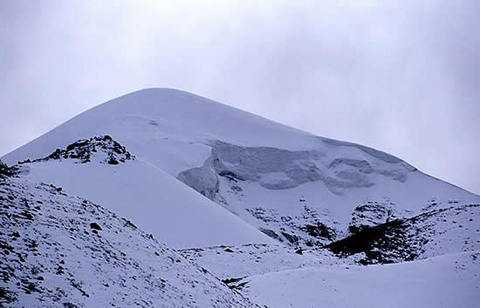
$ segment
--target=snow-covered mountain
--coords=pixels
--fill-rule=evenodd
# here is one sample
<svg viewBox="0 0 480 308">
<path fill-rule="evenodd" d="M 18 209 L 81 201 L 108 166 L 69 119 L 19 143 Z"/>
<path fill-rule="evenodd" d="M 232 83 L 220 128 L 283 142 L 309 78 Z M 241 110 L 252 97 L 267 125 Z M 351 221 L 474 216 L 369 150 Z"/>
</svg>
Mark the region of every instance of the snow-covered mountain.
<svg viewBox="0 0 480 308">
<path fill-rule="evenodd" d="M 462 300 L 432 299 L 432 306 L 468 305 L 479 298 L 480 276 L 456 275 L 456 259 L 461 260 L 464 268 L 478 272 L 477 253 L 480 249 L 480 197 L 423 173 L 407 163 L 391 155 L 360 145 L 319 137 L 189 93 L 171 89 L 146 89 L 120 97 L 85 112 L 35 140 L 6 155 L 2 160 L 16 167 L 18 176 L 5 185 L 24 187 L 20 194 L 36 190 L 39 182 L 61 187 L 63 192 L 85 198 L 127 219 L 190 261 L 189 266 L 202 266 L 229 286 L 259 304 L 305 306 L 327 304 L 332 307 L 373 306 L 373 298 L 364 299 L 355 306 L 355 299 L 334 298 L 337 291 L 348 292 L 353 286 L 341 281 L 377 278 L 387 284 L 392 276 L 405 270 L 406 276 L 393 289 L 383 290 L 384 297 L 376 306 L 386 305 L 390 290 L 392 295 L 410 279 L 417 279 L 416 269 L 423 273 L 427 282 L 440 286 L 450 280 L 459 282 L 450 292 L 465 295 Z M 397 301 L 396 305 L 423 306 L 430 293 L 424 292 L 423 298 L 409 302 Z M 320 279 L 328 279 L 331 287 L 315 293 L 315 286 Z M 425 262 L 453 268 L 439 277 L 434 273 L 437 265 L 427 266 Z M 420 291 L 424 284 L 404 288 L 405 295 L 413 288 Z M 293 290 L 287 298 L 283 289 Z M 71 201 L 58 202 L 72 207 Z M 122 250 L 126 243 L 116 242 Z M 373 262 L 381 265 L 362 267 Z M 220 303 L 234 303 L 233 298 Z M 182 303 L 174 300 L 168 306 Z M 238 302 L 248 301 L 240 296 Z M 210 303 L 198 302 L 201 307 Z M 387 266 L 383 263 L 400 263 Z M 88 306 L 89 301 L 79 301 Z M 87 219 L 82 212 L 80 219 Z"/>
</svg>

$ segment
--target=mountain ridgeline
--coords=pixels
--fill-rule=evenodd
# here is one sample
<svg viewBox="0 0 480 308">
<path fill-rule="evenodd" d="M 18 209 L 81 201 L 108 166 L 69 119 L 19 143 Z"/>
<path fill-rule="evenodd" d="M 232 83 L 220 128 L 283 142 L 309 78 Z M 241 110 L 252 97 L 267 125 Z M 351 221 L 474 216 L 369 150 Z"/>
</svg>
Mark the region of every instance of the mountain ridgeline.
<svg viewBox="0 0 480 308">
<path fill-rule="evenodd" d="M 366 306 L 371 307 L 398 306 L 425 307 L 427 300 L 431 306 L 469 307 L 479 299 L 480 197 L 428 175 L 396 157 L 365 146 L 316 136 L 186 92 L 170 89 L 146 89 L 119 97 L 85 112 L 3 157 L 0 165 L 1 237 L 1 264 L 0 304 L 7 306 L 58 306 L 73 307 L 118 306 L 166 307 L 185 306 L 249 307 L 257 305 L 270 307 L 325 305 L 332 307 Z M 380 298 L 353 295 L 350 302 L 338 295 L 351 293 L 352 284 L 372 277 L 383 283 L 380 287 L 362 289 L 363 294 L 383 291 Z M 287 297 L 288 289 L 276 293 L 274 288 L 295 287 L 310 279 L 317 284 L 329 281 L 318 293 L 308 285 Z M 396 291 L 386 287 L 405 268 L 405 276 L 398 278 Z M 414 282 L 421 273 L 430 287 Z M 440 278 L 434 269 L 437 265 L 446 269 Z M 444 294 L 432 299 L 429 289 Z M 405 295 L 395 302 L 388 301 L 398 294 Z M 454 298 L 447 297 L 447 288 Z"/>
</svg>

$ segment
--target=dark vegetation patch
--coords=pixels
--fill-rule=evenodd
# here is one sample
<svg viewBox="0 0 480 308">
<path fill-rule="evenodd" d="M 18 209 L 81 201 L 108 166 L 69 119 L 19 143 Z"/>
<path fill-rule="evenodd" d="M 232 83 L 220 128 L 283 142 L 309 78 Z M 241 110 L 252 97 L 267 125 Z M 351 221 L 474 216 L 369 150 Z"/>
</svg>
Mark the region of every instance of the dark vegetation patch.
<svg viewBox="0 0 480 308">
<path fill-rule="evenodd" d="M 395 219 L 374 226 L 360 225 L 362 227 L 350 228 L 351 235 L 345 238 L 331 243 L 324 247 L 341 257 L 346 257 L 360 253 L 364 253 L 365 257 L 358 262 L 362 264 L 385 263 L 391 263 L 415 260 L 425 252 L 425 245 L 433 239 L 437 231 L 436 226 L 447 223 L 447 217 L 451 220 L 452 226 L 464 229 L 464 225 L 455 225 L 455 217 L 461 213 L 465 213 L 479 207 L 479 204 L 466 204 L 459 207 L 450 207 L 430 210 L 409 218 Z M 474 221 L 470 217 L 469 222 Z"/>
<path fill-rule="evenodd" d="M 325 238 L 329 240 L 334 240 L 336 236 L 336 234 L 335 230 L 329 227 L 322 223 L 318 222 L 315 224 L 307 224 L 303 227 L 301 229 L 307 233 L 309 235 L 316 238 Z"/>
<path fill-rule="evenodd" d="M 362 264 L 391 263 L 413 260 L 417 257 L 417 254 L 410 244 L 408 239 L 407 232 L 409 225 L 405 220 L 397 219 L 386 223 L 371 227 L 365 227 L 345 238 L 331 243 L 325 247 L 339 256 L 344 257 L 360 253 L 364 253 L 365 257 L 358 262 Z"/>
</svg>

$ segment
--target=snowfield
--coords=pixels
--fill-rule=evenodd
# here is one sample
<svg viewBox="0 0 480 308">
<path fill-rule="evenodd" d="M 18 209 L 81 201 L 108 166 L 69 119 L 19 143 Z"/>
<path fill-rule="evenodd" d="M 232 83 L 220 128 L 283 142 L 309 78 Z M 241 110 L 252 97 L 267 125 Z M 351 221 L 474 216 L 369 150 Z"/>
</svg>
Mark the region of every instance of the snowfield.
<svg viewBox="0 0 480 308">
<path fill-rule="evenodd" d="M 0 179 L 2 272 L 0 304 L 14 307 L 46 306 L 85 307 L 106 306 L 193 306 L 344 307 L 473 307 L 479 302 L 480 196 L 427 175 L 397 157 L 360 145 L 319 137 L 186 92 L 170 89 L 146 89 L 122 96 L 85 112 L 1 158 L 15 169 L 15 176 L 4 176 Z"/>
<path fill-rule="evenodd" d="M 269 273 L 264 275 L 249 277 L 245 293 L 258 303 L 270 307 L 412 307 L 460 307 L 464 308 L 475 307 L 478 303 L 480 288 L 480 252 L 474 253 L 446 255 L 424 260 L 391 265 L 377 265 L 365 267 L 324 267 L 306 268 Z"/>
</svg>

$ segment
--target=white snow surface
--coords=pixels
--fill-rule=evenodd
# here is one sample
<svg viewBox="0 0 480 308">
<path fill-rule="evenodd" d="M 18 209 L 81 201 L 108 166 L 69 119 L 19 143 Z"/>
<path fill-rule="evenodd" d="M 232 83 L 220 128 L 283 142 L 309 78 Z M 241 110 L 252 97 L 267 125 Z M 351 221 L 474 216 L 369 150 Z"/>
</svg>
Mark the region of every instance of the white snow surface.
<svg viewBox="0 0 480 308">
<path fill-rule="evenodd" d="M 206 270 L 188 261 L 166 245 L 156 241 L 152 235 L 144 232 L 127 220 L 103 208 L 84 199 L 67 195 L 59 188 L 45 183 L 32 183 L 23 179 L 10 179 L 4 180 L 0 179 L 1 222 L 0 243 L 0 307 L 186 307 L 251 307 L 255 304 L 229 288 Z"/>
<path fill-rule="evenodd" d="M 63 188 L 70 193 L 82 196 L 113 210 L 120 215 L 128 218 L 163 242 L 174 248 L 185 248 L 227 244 L 268 243 L 272 240 L 242 220 L 157 168 L 145 162 L 134 160 L 116 166 L 95 163 L 79 164 L 69 161 L 54 161 L 39 162 L 26 165 L 23 171 L 32 181 L 52 183 Z"/>
<path fill-rule="evenodd" d="M 118 215 L 126 218 L 164 244 L 154 244 L 142 238 L 137 246 L 115 235 L 115 242 L 133 251 L 141 246 L 134 258 L 151 266 L 149 247 L 160 247 L 186 264 L 178 274 L 183 275 L 187 267 L 196 272 L 200 266 L 208 270 L 208 277 L 195 276 L 194 282 L 202 281 L 200 289 L 190 290 L 188 278 L 172 290 L 170 306 L 188 305 L 204 307 L 213 305 L 202 294 L 220 294 L 216 306 L 263 305 L 275 307 L 470 307 L 479 302 L 480 197 L 423 173 L 396 157 L 364 146 L 319 137 L 186 92 L 170 89 L 146 89 L 119 97 L 83 113 L 2 158 L 8 164 L 31 160 L 20 165 L 16 188 L 31 197 L 37 193 L 39 183 L 52 183 L 70 195 L 77 195 L 116 213 L 104 215 Z M 335 255 L 323 246 L 347 238 L 352 234 L 352 227 L 387 227 L 376 241 L 387 241 L 385 248 L 377 242 L 366 250 L 370 253 L 381 250 L 399 264 L 359 266 L 358 261 L 365 257 L 364 252 L 356 252 L 347 257 Z M 118 160 L 114 148 L 101 147 L 106 134 L 123 147 Z M 91 145 L 86 155 L 82 147 L 72 150 L 72 145 L 93 139 L 100 143 L 99 149 Z M 107 299 L 92 287 L 90 299 L 79 297 L 88 308 L 96 297 L 107 304 Z M 154 296 L 157 291 L 147 287 L 148 293 L 118 293 L 129 298 Z M 64 196 L 52 198 L 56 204 L 74 203 Z M 417 258 L 410 263 L 396 257 L 409 254 Z M 82 212 L 77 219 L 85 221 L 91 215 Z M 237 291 L 224 293 L 225 284 Z M 82 238 L 86 246 L 99 244 Z M 174 276 L 175 268 L 170 266 L 166 272 Z M 124 230 L 118 230 L 127 236 L 139 237 Z M 98 261 L 98 268 L 111 266 Z M 396 225 L 387 224 L 397 219 L 401 222 Z M 125 277 L 127 284 L 136 284 Z M 392 234 L 399 239 L 392 242 Z"/>
<path fill-rule="evenodd" d="M 380 308 L 387 307 L 419 307 L 443 307 L 470 308 L 476 306 L 480 297 L 480 252 L 472 253 L 445 255 L 420 261 L 389 265 L 377 265 L 365 267 L 337 266 L 306 268 L 268 273 L 264 275 L 252 276 L 246 279 L 247 283 L 243 290 L 247 294 L 258 303 L 270 307 L 376 307 Z"/>
</svg>

